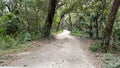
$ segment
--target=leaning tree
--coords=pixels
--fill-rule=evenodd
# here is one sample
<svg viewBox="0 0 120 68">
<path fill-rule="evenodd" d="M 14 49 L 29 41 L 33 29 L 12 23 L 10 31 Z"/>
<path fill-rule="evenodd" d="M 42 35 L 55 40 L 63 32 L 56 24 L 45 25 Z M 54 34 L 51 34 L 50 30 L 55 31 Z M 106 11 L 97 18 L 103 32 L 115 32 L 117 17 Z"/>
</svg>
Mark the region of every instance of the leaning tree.
<svg viewBox="0 0 120 68">
<path fill-rule="evenodd" d="M 49 37 L 50 36 L 50 32 L 51 30 L 54 17 L 57 4 L 57 0 L 49 0 L 48 14 L 46 20 L 46 21 L 42 30 L 43 37 Z"/>
<path fill-rule="evenodd" d="M 108 21 L 105 28 L 104 34 L 104 38 L 102 44 L 102 51 L 104 52 L 108 52 L 106 51 L 110 50 L 110 43 L 111 37 L 110 39 L 111 36 L 114 23 L 115 17 L 116 19 L 117 12 L 119 8 L 120 4 L 120 0 L 114 0 L 111 11 L 108 17 Z"/>
</svg>

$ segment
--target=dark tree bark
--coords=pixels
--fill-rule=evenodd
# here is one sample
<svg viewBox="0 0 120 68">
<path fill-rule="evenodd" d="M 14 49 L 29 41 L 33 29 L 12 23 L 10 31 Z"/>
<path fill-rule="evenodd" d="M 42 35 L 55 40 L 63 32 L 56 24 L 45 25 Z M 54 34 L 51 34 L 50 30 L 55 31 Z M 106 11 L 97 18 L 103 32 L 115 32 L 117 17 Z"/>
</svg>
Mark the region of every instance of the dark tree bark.
<svg viewBox="0 0 120 68">
<path fill-rule="evenodd" d="M 57 0 L 49 0 L 48 14 L 46 20 L 45 24 L 42 30 L 43 34 L 42 32 L 44 38 L 45 36 L 46 38 L 50 36 L 50 32 L 52 27 L 53 19 L 55 14 L 55 10 L 57 5 Z"/>
<path fill-rule="evenodd" d="M 71 15 L 69 13 L 69 22 L 70 26 L 69 24 L 69 29 L 72 33 L 72 26 Z"/>
<path fill-rule="evenodd" d="M 98 18 L 98 11 L 96 14 L 95 21 L 96 25 L 95 23 L 96 33 L 96 38 L 99 38 L 99 29 Z"/>
<path fill-rule="evenodd" d="M 106 25 L 104 35 L 104 39 L 102 43 L 102 52 L 106 52 L 105 53 L 109 51 L 110 49 L 110 41 L 111 37 L 110 39 L 112 31 L 112 30 L 114 23 L 114 21 L 116 17 L 118 9 L 120 5 L 120 0 L 114 0 L 111 11 L 108 18 L 108 23 Z"/>
<path fill-rule="evenodd" d="M 89 30 L 89 34 L 90 38 L 93 38 L 93 29 L 92 22 L 90 22 Z"/>
</svg>

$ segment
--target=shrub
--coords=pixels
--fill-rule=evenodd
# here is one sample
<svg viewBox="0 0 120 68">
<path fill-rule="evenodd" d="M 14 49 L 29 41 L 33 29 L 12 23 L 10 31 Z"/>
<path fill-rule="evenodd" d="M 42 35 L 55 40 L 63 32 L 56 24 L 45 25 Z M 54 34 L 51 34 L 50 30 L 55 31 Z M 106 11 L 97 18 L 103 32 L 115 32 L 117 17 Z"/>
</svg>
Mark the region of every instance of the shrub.
<svg viewBox="0 0 120 68">
<path fill-rule="evenodd" d="M 100 48 L 101 50 L 101 46 L 100 43 L 98 43 L 94 44 L 94 45 L 90 47 L 90 50 L 93 52 L 97 52 Z"/>
<path fill-rule="evenodd" d="M 38 31 L 35 31 L 31 33 L 31 39 L 33 40 L 37 40 L 41 35 L 42 34 Z"/>
<path fill-rule="evenodd" d="M 0 49 L 7 50 L 5 49 L 10 49 L 17 45 L 17 43 L 14 38 L 11 37 L 7 35 L 2 37 L 1 36 L 0 43 L 1 41 Z"/>
<path fill-rule="evenodd" d="M 73 28 L 72 33 L 72 34 L 76 36 L 80 36 L 81 34 L 80 30 L 76 28 Z"/>
<path fill-rule="evenodd" d="M 104 55 L 104 63 L 105 63 L 107 68 L 120 68 L 120 58 L 116 56 L 109 53 L 108 53 Z"/>
<path fill-rule="evenodd" d="M 31 41 L 31 34 L 29 32 L 25 31 L 24 31 L 22 32 L 21 32 L 17 35 L 16 40 L 20 41 L 18 42 L 20 43 L 24 43 L 28 41 Z"/>
<path fill-rule="evenodd" d="M 31 40 L 31 34 L 25 31 L 22 32 L 16 35 L 18 36 L 14 37 L 13 37 L 9 35 L 3 35 L 5 36 L 1 35 L 0 40 L 0 49 L 4 50 L 17 48 L 18 46 L 18 48 L 22 46 L 20 45 L 26 43 L 26 42 Z"/>
</svg>

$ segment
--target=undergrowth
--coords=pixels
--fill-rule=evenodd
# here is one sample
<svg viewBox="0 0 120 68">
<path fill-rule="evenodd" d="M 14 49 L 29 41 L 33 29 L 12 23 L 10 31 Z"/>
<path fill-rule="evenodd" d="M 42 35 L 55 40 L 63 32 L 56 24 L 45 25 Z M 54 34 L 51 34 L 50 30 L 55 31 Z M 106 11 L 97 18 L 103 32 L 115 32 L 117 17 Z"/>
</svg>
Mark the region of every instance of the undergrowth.
<svg viewBox="0 0 120 68">
<path fill-rule="evenodd" d="M 90 47 L 90 49 L 92 52 L 96 52 L 100 50 L 101 48 L 101 44 L 98 42 L 96 43 Z"/>
<path fill-rule="evenodd" d="M 104 64 L 105 64 L 106 68 L 120 68 L 120 58 L 119 54 L 115 54 L 113 52 L 113 51 L 109 53 L 102 53 L 103 57 L 102 57 Z M 90 49 L 92 52 L 96 52 L 100 51 L 102 47 L 101 48 L 101 44 L 102 43 L 98 42 L 97 43 L 91 46 Z M 116 53 L 116 51 L 114 52 Z"/>
<path fill-rule="evenodd" d="M 106 66 L 106 68 L 120 68 L 120 57 L 116 56 L 113 54 L 108 53 L 104 55 L 103 59 Z"/>
<path fill-rule="evenodd" d="M 63 32 L 65 30 L 59 30 L 58 32 L 54 31 L 52 31 L 52 35 L 55 35 Z"/>
<path fill-rule="evenodd" d="M 77 28 L 73 28 L 72 33 L 71 34 L 76 36 L 85 37 L 89 37 L 88 33 L 85 31 L 81 31 L 78 29 Z"/>
<path fill-rule="evenodd" d="M 38 39 L 38 38 L 40 35 L 40 33 L 36 32 L 28 33 L 30 32 L 24 31 L 19 33 L 15 36 L 5 35 L 1 35 L 0 38 L 0 54 L 5 53 L 9 52 L 7 53 L 11 52 L 15 52 L 20 51 L 26 49 L 30 47 L 29 41 Z"/>
</svg>

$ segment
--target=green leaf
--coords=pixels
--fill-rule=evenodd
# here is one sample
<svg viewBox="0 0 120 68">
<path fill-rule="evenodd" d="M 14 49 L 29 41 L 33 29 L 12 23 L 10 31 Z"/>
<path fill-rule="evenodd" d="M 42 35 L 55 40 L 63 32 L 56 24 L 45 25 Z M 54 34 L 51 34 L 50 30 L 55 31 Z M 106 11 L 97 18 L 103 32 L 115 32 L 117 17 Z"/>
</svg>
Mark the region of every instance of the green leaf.
<svg viewBox="0 0 120 68">
<path fill-rule="evenodd" d="M 54 19 L 54 22 L 57 23 L 61 20 L 60 19 L 59 16 L 56 15 Z"/>
</svg>

